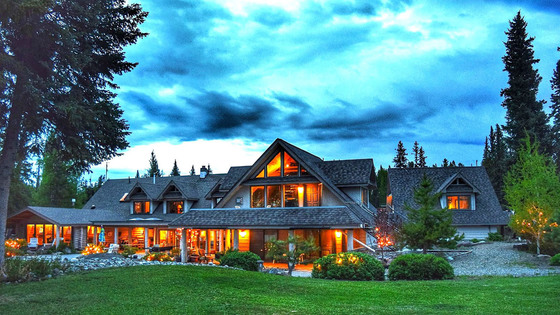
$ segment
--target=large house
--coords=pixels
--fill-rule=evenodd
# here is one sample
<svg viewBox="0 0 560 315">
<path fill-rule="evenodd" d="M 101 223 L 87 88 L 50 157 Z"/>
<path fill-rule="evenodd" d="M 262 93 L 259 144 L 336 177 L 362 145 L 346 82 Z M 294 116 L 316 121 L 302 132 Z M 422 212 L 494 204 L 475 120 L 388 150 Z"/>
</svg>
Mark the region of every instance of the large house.
<svg viewBox="0 0 560 315">
<path fill-rule="evenodd" d="M 432 181 L 436 193 L 441 193 L 439 206 L 443 208 L 447 207 L 452 213 L 452 222 L 460 234 L 464 234 L 466 239 L 485 239 L 489 233 L 504 232 L 504 227 L 509 223 L 509 215 L 508 211 L 503 211 L 484 167 L 437 167 L 435 168 L 392 168 L 388 170 L 388 206 L 396 213 L 406 220 L 406 205 L 413 207 L 417 206 L 413 199 L 414 191 L 419 185 L 424 174 Z"/>
<path fill-rule="evenodd" d="M 359 248 L 371 243 L 376 211 L 369 203 L 370 192 L 376 185 L 373 159 L 326 161 L 283 140 L 277 138 L 252 166 L 231 167 L 227 174 L 211 174 L 206 167 L 202 167 L 199 175 L 108 180 L 82 209 L 51 208 L 30 206 L 9 217 L 8 228 L 16 237 L 38 240 L 39 245 L 66 242 L 76 248 L 84 248 L 86 244 L 99 242 L 101 233 L 107 243 L 126 244 L 140 248 L 175 247 L 188 248 L 193 253 L 210 254 L 232 248 L 253 252 L 264 258 L 266 242 L 272 239 L 284 239 L 292 235 L 307 237 L 313 236 L 320 250 L 315 255 L 320 256 Z M 425 172 L 443 194 L 441 206 L 452 208 L 454 224 L 468 236 L 482 237 L 504 225 L 507 215 L 501 210 L 484 168 L 461 168 L 389 169 L 390 207 L 404 216 L 404 205 L 412 200 L 412 192 Z"/>
<path fill-rule="evenodd" d="M 197 176 L 185 176 L 108 180 L 82 209 L 72 209 L 28 207 L 11 216 L 8 221 L 9 227 L 18 237 L 38 239 L 39 244 L 63 241 L 81 249 L 88 243 L 97 243 L 102 230 L 107 243 L 129 244 L 141 248 L 178 246 L 182 239 L 191 251 L 211 253 L 233 248 L 243 251 L 252 251 L 264 258 L 265 244 L 270 239 L 285 239 L 290 235 L 313 236 L 320 249 L 319 255 L 341 252 L 364 246 L 368 237 L 367 231 L 372 229 L 375 210 L 369 206 L 369 191 L 376 186 L 373 159 L 326 161 L 278 138 L 253 165 L 244 167 L 231 167 L 227 174 L 209 174 L 204 166 Z"/>
</svg>

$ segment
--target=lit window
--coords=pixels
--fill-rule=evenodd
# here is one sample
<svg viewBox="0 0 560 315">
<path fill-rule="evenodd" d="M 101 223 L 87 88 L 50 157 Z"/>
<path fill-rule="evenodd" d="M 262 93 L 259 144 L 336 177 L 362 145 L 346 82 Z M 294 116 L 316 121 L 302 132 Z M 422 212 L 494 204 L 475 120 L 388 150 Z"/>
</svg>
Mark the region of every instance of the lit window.
<svg viewBox="0 0 560 315">
<path fill-rule="evenodd" d="M 271 161 L 267 166 L 267 177 L 277 177 L 281 176 L 281 153 L 278 153 Z"/>
<path fill-rule="evenodd" d="M 258 178 L 264 178 L 264 169 L 255 177 Z"/>
<path fill-rule="evenodd" d="M 449 209 L 460 210 L 470 210 L 471 208 L 470 200 L 470 196 L 462 195 L 456 196 L 458 195 L 455 195 L 451 196 L 447 196 L 447 206 Z"/>
<path fill-rule="evenodd" d="M 168 201 L 167 205 L 167 209 L 168 213 L 177 213 L 179 214 L 183 213 L 184 209 L 184 202 L 182 201 Z"/>
<path fill-rule="evenodd" d="M 287 207 L 298 207 L 299 205 L 299 201 L 298 197 L 302 194 L 298 194 L 298 185 L 284 185 L 284 206 Z"/>
<path fill-rule="evenodd" d="M 298 169 L 299 165 L 298 164 L 291 156 L 286 153 L 284 153 L 284 176 L 298 176 Z"/>
<path fill-rule="evenodd" d="M 279 185 L 276 185 L 272 186 L 268 186 L 266 187 L 267 195 L 267 207 L 281 207 L 282 205 L 281 192 L 281 186 Z"/>
<path fill-rule="evenodd" d="M 251 187 L 251 208 L 263 208 L 264 206 L 264 186 L 255 186 Z"/>
<path fill-rule="evenodd" d="M 137 201 L 138 202 L 134 202 L 134 213 L 137 214 L 141 214 L 150 213 L 150 202 L 148 201 L 143 202 Z"/>
</svg>

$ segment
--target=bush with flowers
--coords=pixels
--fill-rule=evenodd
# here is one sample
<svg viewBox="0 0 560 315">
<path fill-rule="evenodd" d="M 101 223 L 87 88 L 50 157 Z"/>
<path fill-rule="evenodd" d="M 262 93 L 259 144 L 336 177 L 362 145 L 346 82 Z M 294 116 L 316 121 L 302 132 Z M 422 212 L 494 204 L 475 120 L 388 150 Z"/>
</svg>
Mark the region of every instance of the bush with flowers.
<svg viewBox="0 0 560 315">
<path fill-rule="evenodd" d="M 385 270 L 381 262 L 369 255 L 357 252 L 342 252 L 344 253 L 331 254 L 318 259 L 314 262 L 313 266 L 312 277 L 317 278 L 343 280 L 373 280 L 384 281 L 384 272 Z"/>
</svg>

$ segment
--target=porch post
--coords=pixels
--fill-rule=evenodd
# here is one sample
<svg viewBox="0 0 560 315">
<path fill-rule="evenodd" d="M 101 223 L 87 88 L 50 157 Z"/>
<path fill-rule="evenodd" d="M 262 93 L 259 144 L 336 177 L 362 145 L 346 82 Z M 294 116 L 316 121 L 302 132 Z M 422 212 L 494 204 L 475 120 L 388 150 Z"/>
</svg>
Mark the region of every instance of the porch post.
<svg viewBox="0 0 560 315">
<path fill-rule="evenodd" d="M 218 251 L 221 252 L 223 251 L 223 230 L 219 230 L 217 231 L 218 239 Z"/>
<path fill-rule="evenodd" d="M 54 240 L 52 244 L 52 246 L 56 248 L 57 244 L 58 246 L 59 230 L 59 226 L 57 225 L 53 225 L 53 227 L 55 231 L 55 235 Z"/>
<path fill-rule="evenodd" d="M 206 234 L 205 241 L 205 254 L 208 254 L 209 252 L 209 236 L 210 238 L 209 230 L 205 230 L 205 236 Z"/>
<path fill-rule="evenodd" d="M 181 261 L 182 263 L 186 263 L 187 261 L 187 252 L 186 237 L 187 237 L 185 228 L 182 228 L 181 231 L 180 245 L 181 255 Z"/>
<path fill-rule="evenodd" d="M 97 236 L 97 228 L 96 226 L 92 226 L 93 228 L 93 244 L 97 245 L 98 241 Z"/>
<path fill-rule="evenodd" d="M 353 230 L 348 230 L 347 233 L 347 251 L 352 251 L 353 249 L 354 238 L 353 237 Z"/>
<path fill-rule="evenodd" d="M 144 227 L 144 245 L 146 254 L 148 253 L 149 249 L 148 250 L 149 245 L 148 234 L 148 227 Z"/>
<path fill-rule="evenodd" d="M 288 230 L 288 234 L 289 238 L 293 238 L 294 236 L 294 230 Z M 289 251 L 293 251 L 295 248 L 295 244 L 291 243 L 289 243 Z"/>
<path fill-rule="evenodd" d="M 57 245 L 63 242 L 63 227 L 61 226 L 58 227 L 58 232 Z"/>
<path fill-rule="evenodd" d="M 233 248 L 234 250 L 239 249 L 239 233 L 237 229 L 234 229 L 233 232 Z"/>
<path fill-rule="evenodd" d="M 114 230 L 114 244 L 118 244 L 118 227 L 115 227 Z"/>
</svg>

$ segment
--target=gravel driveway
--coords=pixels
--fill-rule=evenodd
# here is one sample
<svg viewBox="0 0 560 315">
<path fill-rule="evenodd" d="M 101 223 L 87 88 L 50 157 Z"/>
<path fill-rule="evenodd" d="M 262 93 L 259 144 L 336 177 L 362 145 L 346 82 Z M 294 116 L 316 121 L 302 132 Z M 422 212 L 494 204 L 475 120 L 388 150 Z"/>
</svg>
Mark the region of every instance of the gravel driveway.
<svg viewBox="0 0 560 315">
<path fill-rule="evenodd" d="M 503 242 L 496 242 L 492 243 L 479 244 L 471 247 L 462 247 L 458 249 L 472 250 L 472 252 L 457 256 L 450 262 L 454 269 L 455 275 L 482 276 L 488 275 L 497 276 L 531 276 L 546 275 L 556 273 L 560 273 L 560 266 L 549 266 L 549 258 L 540 258 L 535 255 L 513 249 L 515 243 Z"/>
</svg>

